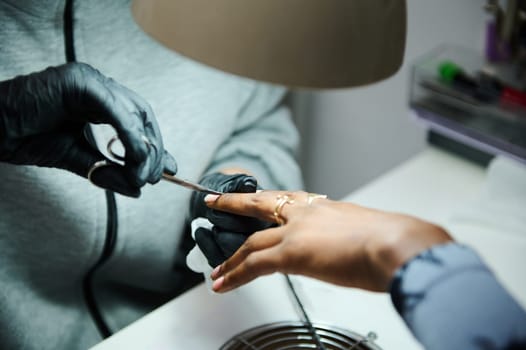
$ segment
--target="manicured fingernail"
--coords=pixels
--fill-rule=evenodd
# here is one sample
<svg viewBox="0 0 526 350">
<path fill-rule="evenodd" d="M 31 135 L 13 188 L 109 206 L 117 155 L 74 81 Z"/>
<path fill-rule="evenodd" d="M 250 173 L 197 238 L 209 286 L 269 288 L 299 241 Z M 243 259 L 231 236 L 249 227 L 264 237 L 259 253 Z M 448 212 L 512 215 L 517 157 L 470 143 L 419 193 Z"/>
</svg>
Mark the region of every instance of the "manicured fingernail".
<svg viewBox="0 0 526 350">
<path fill-rule="evenodd" d="M 207 203 L 212 203 L 216 201 L 219 197 L 219 195 L 211 194 L 209 194 L 204 197 L 204 201 Z"/>
<path fill-rule="evenodd" d="M 219 266 L 215 267 L 211 274 L 211 278 L 213 279 L 217 279 L 215 278 L 219 277 L 221 269 L 221 265 L 217 265 Z"/>
<path fill-rule="evenodd" d="M 216 291 L 220 290 L 223 284 L 224 280 L 224 276 L 221 276 L 221 277 L 214 281 L 212 285 L 212 289 L 215 291 Z"/>
</svg>

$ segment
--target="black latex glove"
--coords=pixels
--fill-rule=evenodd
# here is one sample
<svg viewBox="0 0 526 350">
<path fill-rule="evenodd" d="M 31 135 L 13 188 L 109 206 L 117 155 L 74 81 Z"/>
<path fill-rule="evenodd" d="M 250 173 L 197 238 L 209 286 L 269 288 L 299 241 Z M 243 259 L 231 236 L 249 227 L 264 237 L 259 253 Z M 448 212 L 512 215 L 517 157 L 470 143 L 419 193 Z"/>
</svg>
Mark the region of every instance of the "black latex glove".
<svg viewBox="0 0 526 350">
<path fill-rule="evenodd" d="M 84 132 L 88 123 L 101 124 L 109 124 L 114 127 L 126 151 L 124 165 L 113 164 L 95 170 L 91 180 L 99 186 L 130 196 L 138 197 L 142 186 L 146 183 L 155 183 L 160 180 L 163 170 L 175 174 L 177 167 L 175 161 L 164 149 L 159 128 L 151 108 L 145 100 L 132 91 L 105 76 L 87 64 L 71 63 L 65 65 L 47 68 L 43 71 L 0 82 L 0 161 L 24 165 L 35 165 L 65 169 L 84 177 L 94 163 L 105 158 L 98 150 L 87 142 Z M 143 134 L 150 142 L 149 147 L 143 140 Z"/>
<path fill-rule="evenodd" d="M 249 235 L 257 231 L 270 227 L 271 224 L 255 218 L 231 214 L 215 210 L 207 207 L 204 201 L 206 194 L 198 192 L 194 192 L 192 196 L 190 213 L 192 218 L 201 217 L 207 218 L 214 226 L 213 231 L 203 228 L 199 228 L 195 233 L 195 241 L 209 262 L 210 266 L 215 267 L 231 256 L 243 243 Z M 200 184 L 209 188 L 223 192 L 249 193 L 254 192 L 258 189 L 257 180 L 253 177 L 245 174 L 227 175 L 220 173 L 214 173 L 206 176 L 201 179 Z"/>
<path fill-rule="evenodd" d="M 226 231 L 216 226 L 215 225 L 212 231 L 205 228 L 198 228 L 195 233 L 195 241 L 207 259 L 208 263 L 211 267 L 216 267 L 233 255 L 238 248 L 243 244 L 249 235 L 247 234 Z"/>
</svg>

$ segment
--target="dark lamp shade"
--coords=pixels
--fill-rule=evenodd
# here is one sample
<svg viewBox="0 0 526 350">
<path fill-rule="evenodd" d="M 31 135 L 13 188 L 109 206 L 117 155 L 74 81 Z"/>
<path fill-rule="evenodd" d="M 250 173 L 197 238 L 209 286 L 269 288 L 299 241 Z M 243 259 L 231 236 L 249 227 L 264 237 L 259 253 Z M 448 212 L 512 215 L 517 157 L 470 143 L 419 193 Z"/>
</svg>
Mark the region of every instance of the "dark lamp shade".
<svg viewBox="0 0 526 350">
<path fill-rule="evenodd" d="M 330 88 L 358 86 L 375 82 L 393 75 L 401 66 L 405 48 L 406 24 L 406 0 L 135 0 L 131 8 L 136 21 L 143 30 L 166 46 L 188 57 L 221 70 L 246 77 L 292 87 Z"/>
</svg>

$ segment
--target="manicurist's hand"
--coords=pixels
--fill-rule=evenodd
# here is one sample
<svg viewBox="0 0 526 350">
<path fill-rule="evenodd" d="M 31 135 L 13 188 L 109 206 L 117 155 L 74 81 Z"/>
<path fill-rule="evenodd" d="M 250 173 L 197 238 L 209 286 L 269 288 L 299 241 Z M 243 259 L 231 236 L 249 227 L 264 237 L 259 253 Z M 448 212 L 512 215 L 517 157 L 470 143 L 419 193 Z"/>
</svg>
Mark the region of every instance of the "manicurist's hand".
<svg viewBox="0 0 526 350">
<path fill-rule="evenodd" d="M 348 203 L 333 201 L 303 192 L 260 191 L 256 193 L 246 194 L 224 194 L 220 196 L 210 195 L 206 197 L 206 203 L 211 208 L 241 215 L 253 216 L 266 221 L 281 223 L 281 226 L 260 231 L 251 235 L 232 257 L 216 268 L 212 274 L 214 280 L 213 289 L 218 292 L 224 292 L 242 285 L 260 276 L 276 272 L 305 275 L 342 286 L 355 287 L 375 291 L 386 291 L 396 270 L 412 257 L 434 245 L 450 241 L 451 237 L 440 227 L 413 217 L 370 209 Z"/>
<path fill-rule="evenodd" d="M 192 219 L 199 217 L 207 218 L 215 227 L 211 230 L 204 228 L 199 228 L 195 233 L 195 239 L 196 243 L 206 257 L 210 266 L 215 267 L 224 261 L 236 251 L 253 232 L 270 227 L 269 223 L 253 217 L 242 216 L 212 209 L 207 206 L 204 200 L 205 194 L 198 192 L 194 192 L 191 199 L 190 214 Z M 228 174 L 219 172 L 206 175 L 200 180 L 200 184 L 206 187 L 222 192 L 229 193 L 233 192 L 242 193 L 249 193 L 256 192 L 258 185 L 256 178 L 244 173 L 234 173 Z"/>
<path fill-rule="evenodd" d="M 177 172 L 175 160 L 164 150 L 160 131 L 152 109 L 146 101 L 135 93 L 102 74 L 87 64 L 71 63 L 0 82 L 0 161 L 22 165 L 33 165 L 65 169 L 82 176 L 87 177 L 94 164 L 103 160 L 107 161 L 109 165 L 98 168 L 91 173 L 90 180 L 99 186 L 130 196 L 139 196 L 141 187 L 146 183 L 155 183 L 160 180 L 163 170 L 173 173 Z M 109 124 L 114 127 L 125 149 L 124 166 L 108 161 L 100 152 L 87 142 L 85 132 L 88 123 L 101 124 Z"/>
</svg>

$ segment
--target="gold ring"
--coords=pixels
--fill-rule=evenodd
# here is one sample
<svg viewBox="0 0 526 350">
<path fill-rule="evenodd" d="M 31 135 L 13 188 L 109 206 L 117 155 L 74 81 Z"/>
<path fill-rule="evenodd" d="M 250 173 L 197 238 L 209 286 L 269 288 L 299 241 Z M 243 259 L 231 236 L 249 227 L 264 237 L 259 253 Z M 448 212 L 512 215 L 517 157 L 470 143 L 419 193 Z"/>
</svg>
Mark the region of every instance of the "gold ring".
<svg viewBox="0 0 526 350">
<path fill-rule="evenodd" d="M 277 197 L 277 201 L 275 209 L 273 214 L 276 221 L 279 225 L 283 225 L 284 221 L 281 217 L 281 211 L 284 205 L 287 204 L 294 204 L 292 203 L 296 202 L 287 195 L 278 195 Z"/>
<path fill-rule="evenodd" d="M 107 160 L 100 160 L 102 161 L 98 161 L 93 164 L 88 171 L 87 175 L 87 179 L 93 184 L 97 186 L 92 180 L 92 176 L 94 171 L 99 168 L 107 166 L 111 165 L 110 164 Z"/>
<path fill-rule="evenodd" d="M 310 205 L 312 204 L 314 200 L 319 199 L 326 199 L 327 197 L 327 195 L 318 194 L 314 193 L 308 193 L 307 204 Z"/>
</svg>

